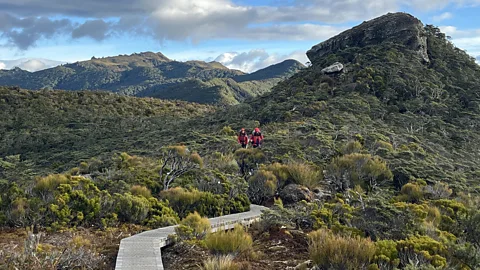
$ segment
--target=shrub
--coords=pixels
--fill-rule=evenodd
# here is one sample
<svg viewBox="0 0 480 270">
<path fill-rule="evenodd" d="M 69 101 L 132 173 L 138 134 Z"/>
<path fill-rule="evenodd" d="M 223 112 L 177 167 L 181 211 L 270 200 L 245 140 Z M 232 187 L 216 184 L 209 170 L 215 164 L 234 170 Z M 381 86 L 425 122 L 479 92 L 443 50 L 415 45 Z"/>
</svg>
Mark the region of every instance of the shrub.
<svg viewBox="0 0 480 270">
<path fill-rule="evenodd" d="M 380 148 L 386 149 L 391 152 L 391 151 L 395 150 L 394 149 L 391 143 L 379 140 L 377 142 L 376 140 L 375 147 L 374 145 L 375 150 L 382 149 Z"/>
<path fill-rule="evenodd" d="M 275 193 L 277 186 L 277 179 L 273 173 L 265 170 L 260 170 L 254 175 L 249 179 L 249 187 L 247 193 L 251 202 L 257 204 L 261 204 L 271 198 Z"/>
<path fill-rule="evenodd" d="M 233 257 L 230 255 L 225 255 L 227 256 L 222 256 L 210 258 L 208 260 L 204 261 L 202 269 L 205 270 L 236 270 L 240 268 L 233 262 Z"/>
<path fill-rule="evenodd" d="M 151 206 L 149 200 L 143 197 L 138 197 L 133 195 L 129 193 L 123 195 L 119 194 L 115 194 L 114 198 L 115 204 L 115 211 L 118 215 L 120 221 L 136 223 L 140 223 L 144 221 L 147 216 Z"/>
<path fill-rule="evenodd" d="M 445 199 L 451 196 L 453 191 L 449 187 L 446 183 L 437 182 L 436 184 L 432 186 L 430 185 L 426 186 L 424 190 L 425 190 L 425 194 L 428 198 L 435 199 Z"/>
<path fill-rule="evenodd" d="M 151 206 L 151 208 L 148 214 L 148 218 L 146 220 L 146 225 L 152 228 L 162 227 L 167 226 L 178 224 L 179 220 L 178 214 L 170 207 L 169 208 L 168 202 L 163 201 L 159 201 L 159 200 L 153 197 L 149 199 Z"/>
<path fill-rule="evenodd" d="M 285 164 L 278 163 L 276 162 L 265 167 L 264 170 L 272 172 L 277 178 L 278 182 L 278 186 L 279 188 L 285 186 L 286 183 L 290 178 L 289 166 Z"/>
<path fill-rule="evenodd" d="M 394 240 L 383 240 L 375 242 L 376 249 L 374 258 L 376 263 L 380 266 L 380 269 L 394 269 L 399 266 L 400 261 L 398 257 L 397 244 Z"/>
<path fill-rule="evenodd" d="M 151 192 L 147 187 L 143 186 L 136 185 L 131 187 L 130 191 L 132 194 L 132 195 L 145 197 L 145 198 L 149 199 L 148 198 L 152 197 Z"/>
<path fill-rule="evenodd" d="M 401 189 L 400 194 L 398 198 L 401 201 L 409 202 L 414 203 L 419 202 L 423 197 L 423 192 L 421 187 L 415 183 L 406 183 Z"/>
<path fill-rule="evenodd" d="M 321 175 L 319 171 L 313 167 L 313 166 L 301 163 L 292 163 L 288 165 L 288 171 L 290 175 L 293 182 L 300 185 L 306 186 L 312 189 L 319 185 L 321 179 Z"/>
<path fill-rule="evenodd" d="M 261 150 L 257 148 L 253 149 L 245 149 L 241 148 L 241 149 L 236 150 L 235 155 L 236 161 L 240 168 L 240 172 L 244 175 L 246 175 L 256 168 L 257 168 L 258 164 L 259 164 L 263 163 L 266 159 L 265 155 Z"/>
<path fill-rule="evenodd" d="M 166 191 L 162 191 L 161 196 L 164 199 L 168 200 L 171 206 L 180 217 L 185 217 L 190 213 L 197 212 L 203 216 L 217 216 L 230 213 L 230 211 L 241 211 L 246 209 L 244 208 L 249 206 L 248 199 L 243 195 L 239 195 L 236 197 L 229 200 L 225 195 L 213 194 L 209 192 L 202 192 L 195 189 L 191 191 L 179 187 L 177 188 L 173 188 Z"/>
<path fill-rule="evenodd" d="M 59 185 L 68 183 L 68 178 L 66 175 L 60 174 L 52 174 L 37 180 L 34 190 L 38 193 L 43 200 L 47 201 L 53 199 L 53 195 L 49 198 L 47 198 L 49 194 L 52 194 Z"/>
<path fill-rule="evenodd" d="M 237 135 L 236 134 L 236 132 L 229 126 L 224 126 L 221 131 L 220 133 L 224 135 L 233 136 Z"/>
<path fill-rule="evenodd" d="M 356 184 L 368 189 L 372 189 L 381 184 L 393 178 L 393 174 L 388 168 L 385 162 L 378 157 L 373 157 L 369 154 L 360 154 L 356 153 L 352 154 L 346 155 L 334 159 L 327 168 L 326 180 L 330 183 L 336 191 L 344 191 L 355 186 Z"/>
<path fill-rule="evenodd" d="M 241 225 L 237 224 L 234 229 L 229 231 L 221 230 L 220 232 L 212 233 L 207 234 L 206 239 L 206 245 L 212 252 L 222 254 L 235 254 L 244 253 L 252 249 L 253 242 L 251 237 L 244 229 Z"/>
<path fill-rule="evenodd" d="M 161 197 L 167 200 L 176 213 L 177 212 L 180 217 L 186 217 L 187 214 L 194 211 L 190 211 L 195 204 L 199 201 L 202 195 L 200 191 L 196 190 L 190 191 L 180 187 L 175 187 L 177 188 L 172 188 L 168 190 L 161 192 Z"/>
<path fill-rule="evenodd" d="M 346 145 L 342 147 L 341 152 L 341 153 L 345 155 L 346 154 L 359 153 L 362 149 L 363 148 L 362 144 L 358 141 L 350 141 L 350 142 L 346 144 Z"/>
<path fill-rule="evenodd" d="M 436 267 L 445 267 L 447 263 L 445 256 L 447 252 L 447 248 L 441 243 L 427 236 L 414 236 L 405 240 L 401 240 L 397 242 L 397 249 L 399 252 L 399 256 L 403 264 L 407 264 L 411 261 L 413 257 L 417 257 L 420 255 L 431 264 Z"/>
<path fill-rule="evenodd" d="M 175 227 L 175 231 L 180 238 L 184 240 L 188 240 L 195 239 L 200 240 L 204 238 L 210 230 L 211 226 L 210 222 L 208 218 L 202 217 L 196 212 L 190 214 L 185 218 L 181 221 L 179 226 Z"/>
<path fill-rule="evenodd" d="M 354 238 L 335 235 L 327 230 L 321 229 L 309 234 L 310 241 L 309 244 L 309 249 L 310 259 L 321 269 L 339 269 L 354 270 L 367 269 L 375 253 L 375 245 L 371 240 L 358 237 Z"/>
</svg>

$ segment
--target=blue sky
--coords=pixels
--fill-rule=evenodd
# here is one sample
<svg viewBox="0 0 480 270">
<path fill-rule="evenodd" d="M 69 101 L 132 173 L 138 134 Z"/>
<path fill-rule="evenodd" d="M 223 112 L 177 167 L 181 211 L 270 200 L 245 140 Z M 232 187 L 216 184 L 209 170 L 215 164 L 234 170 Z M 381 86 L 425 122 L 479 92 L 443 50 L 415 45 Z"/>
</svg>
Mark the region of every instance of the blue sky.
<svg viewBox="0 0 480 270">
<path fill-rule="evenodd" d="M 216 60 L 228 66 L 249 72 L 292 57 L 306 63 L 305 51 L 314 45 L 350 27 L 388 12 L 402 11 L 410 13 L 426 23 L 436 25 L 453 38 L 455 44 L 475 57 L 480 57 L 480 0 L 390 0 L 381 2 L 376 0 L 256 0 L 86 0 L 0 0 L 0 59 L 7 60 L 22 58 L 41 58 L 66 62 L 73 62 L 98 57 L 149 51 L 161 52 L 171 59 L 183 61 L 192 59 L 209 61 Z M 44 68 L 58 63 L 43 64 L 35 62 L 30 64 L 30 70 Z M 0 61 L 0 68 L 9 68 L 12 62 Z"/>
</svg>

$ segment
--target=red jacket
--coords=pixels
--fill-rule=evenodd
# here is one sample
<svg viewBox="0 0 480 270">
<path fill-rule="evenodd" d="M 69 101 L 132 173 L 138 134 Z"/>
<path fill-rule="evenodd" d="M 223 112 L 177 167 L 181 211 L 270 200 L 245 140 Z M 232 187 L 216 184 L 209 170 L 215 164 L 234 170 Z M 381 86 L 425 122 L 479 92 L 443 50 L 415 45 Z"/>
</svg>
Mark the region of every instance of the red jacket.
<svg viewBox="0 0 480 270">
<path fill-rule="evenodd" d="M 245 133 L 242 134 L 241 132 L 238 136 L 238 143 L 243 144 L 248 144 L 248 135 Z"/>
<path fill-rule="evenodd" d="M 253 133 L 250 138 L 250 139 L 254 145 L 258 145 L 261 144 L 264 138 L 264 137 L 260 132 L 260 135 L 255 135 L 255 133 Z"/>
</svg>

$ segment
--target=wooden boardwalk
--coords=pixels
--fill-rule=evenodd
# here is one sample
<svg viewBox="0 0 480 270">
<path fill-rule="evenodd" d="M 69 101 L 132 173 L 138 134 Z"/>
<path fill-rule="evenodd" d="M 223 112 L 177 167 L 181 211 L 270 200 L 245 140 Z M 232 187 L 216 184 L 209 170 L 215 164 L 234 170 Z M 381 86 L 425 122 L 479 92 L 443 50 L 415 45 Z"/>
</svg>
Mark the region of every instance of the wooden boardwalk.
<svg viewBox="0 0 480 270">
<path fill-rule="evenodd" d="M 168 235 L 176 233 L 174 231 L 175 226 L 172 226 L 146 231 L 121 240 L 116 262 L 115 270 L 164 270 L 161 254 L 161 248 L 169 244 Z M 251 205 L 248 212 L 233 214 L 209 219 L 212 225 L 212 230 L 216 231 L 219 229 L 228 229 L 239 223 L 242 224 L 247 225 L 259 219 L 262 211 L 267 208 L 256 205 Z"/>
</svg>

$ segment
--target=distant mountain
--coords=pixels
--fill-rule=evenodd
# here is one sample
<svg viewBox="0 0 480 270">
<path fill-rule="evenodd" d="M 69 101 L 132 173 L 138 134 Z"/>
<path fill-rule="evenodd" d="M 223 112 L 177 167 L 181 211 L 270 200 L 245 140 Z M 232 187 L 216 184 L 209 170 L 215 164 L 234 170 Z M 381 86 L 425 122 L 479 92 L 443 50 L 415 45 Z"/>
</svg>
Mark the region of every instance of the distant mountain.
<svg viewBox="0 0 480 270">
<path fill-rule="evenodd" d="M 290 59 L 277 64 L 272 65 L 268 67 L 264 68 L 250 74 L 241 75 L 234 78 L 236 82 L 241 82 L 257 80 L 261 80 L 279 78 L 283 79 L 287 76 L 295 74 L 299 70 L 305 67 L 303 64 L 298 61 Z"/>
<path fill-rule="evenodd" d="M 55 67 L 65 63 L 65 62 L 58 61 L 39 58 L 20 58 L 22 59 L 12 60 L 0 60 L 0 69 L 11 69 L 17 67 L 21 69 L 33 72 L 49 68 Z"/>
<path fill-rule="evenodd" d="M 244 74 L 229 78 L 216 78 L 206 81 L 199 79 L 193 79 L 169 86 L 165 88 L 150 92 L 145 92 L 142 96 L 148 96 L 165 99 L 178 99 L 192 102 L 226 104 L 234 104 L 252 98 L 270 91 L 276 84 L 289 77 L 306 66 L 295 60 L 284 60 L 286 61 L 268 67 L 249 74 Z"/>
<path fill-rule="evenodd" d="M 159 53 L 145 52 L 128 55 L 122 55 L 113 57 L 99 58 L 94 57 L 90 60 L 60 66 L 35 72 L 31 72 L 18 68 L 10 70 L 0 70 L 0 85 L 9 86 L 17 86 L 26 89 L 99 90 L 114 92 L 125 95 L 171 99 L 180 99 L 194 102 L 232 104 L 268 91 L 281 80 L 290 76 L 303 67 L 298 61 L 290 60 L 281 63 L 250 74 L 246 74 L 238 70 L 232 70 L 217 62 L 190 61 L 184 62 L 174 61 Z"/>
</svg>

